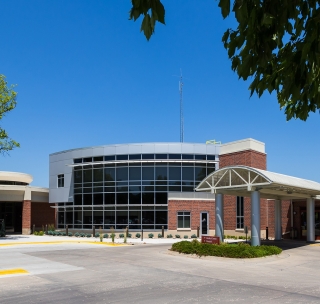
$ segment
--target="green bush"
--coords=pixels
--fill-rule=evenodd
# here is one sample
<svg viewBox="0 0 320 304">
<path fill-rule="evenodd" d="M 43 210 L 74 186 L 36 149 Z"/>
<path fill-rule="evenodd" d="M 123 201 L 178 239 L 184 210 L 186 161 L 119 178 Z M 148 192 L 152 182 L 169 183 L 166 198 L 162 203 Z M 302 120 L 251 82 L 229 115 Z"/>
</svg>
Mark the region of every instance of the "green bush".
<svg viewBox="0 0 320 304">
<path fill-rule="evenodd" d="M 73 236 L 73 233 L 72 232 L 68 232 L 68 236 L 71 237 Z"/>
<path fill-rule="evenodd" d="M 158 233 L 158 238 L 162 238 L 162 233 Z"/>
<path fill-rule="evenodd" d="M 108 234 L 104 234 L 103 237 L 104 238 L 108 238 L 110 236 Z"/>
<path fill-rule="evenodd" d="M 141 236 L 141 234 L 140 233 L 136 233 L 135 237 L 138 238 L 142 237 Z"/>
<path fill-rule="evenodd" d="M 49 230 L 48 231 L 48 235 L 53 235 L 53 231 Z"/>
<path fill-rule="evenodd" d="M 55 231 L 55 225 L 53 224 L 49 224 L 48 226 L 48 230 L 53 231 Z"/>
<path fill-rule="evenodd" d="M 97 239 L 100 235 L 100 233 L 98 232 L 97 233 L 96 231 L 95 236 Z"/>
<path fill-rule="evenodd" d="M 80 232 L 80 237 L 85 237 L 86 235 L 86 234 L 82 232 L 81 234 Z"/>
<path fill-rule="evenodd" d="M 80 233 L 78 232 L 77 232 L 73 235 L 76 237 L 80 237 Z"/>
<path fill-rule="evenodd" d="M 251 246 L 248 244 L 242 243 L 232 244 L 222 243 L 221 245 L 200 243 L 198 240 L 194 240 L 190 242 L 183 241 L 173 244 L 171 250 L 176 251 L 180 253 L 191 254 L 195 254 L 199 256 L 215 256 L 233 258 L 254 258 L 267 256 L 271 255 L 280 254 L 283 250 L 276 246 L 260 245 L 262 246 Z"/>
<path fill-rule="evenodd" d="M 192 239 L 196 239 L 198 237 L 194 234 L 192 235 L 191 236 Z"/>
<path fill-rule="evenodd" d="M 89 238 L 93 235 L 90 234 L 86 234 L 86 237 Z"/>
<path fill-rule="evenodd" d="M 132 234 L 130 233 L 128 233 L 128 238 L 131 238 L 132 236 Z"/>
<path fill-rule="evenodd" d="M 122 232 L 120 235 L 119 233 L 119 238 L 124 238 L 124 234 Z"/>
<path fill-rule="evenodd" d="M 168 238 L 172 238 L 173 237 L 172 234 L 168 234 L 167 237 Z"/>
<path fill-rule="evenodd" d="M 180 235 L 176 234 L 178 235 L 175 235 L 175 238 L 180 238 Z"/>
<path fill-rule="evenodd" d="M 62 232 L 61 234 L 62 236 L 66 236 L 66 232 Z"/>
<path fill-rule="evenodd" d="M 148 236 L 148 238 L 153 238 L 154 236 L 154 234 L 153 233 L 149 233 Z"/>
<path fill-rule="evenodd" d="M 184 239 L 188 239 L 188 235 L 184 235 Z"/>
</svg>

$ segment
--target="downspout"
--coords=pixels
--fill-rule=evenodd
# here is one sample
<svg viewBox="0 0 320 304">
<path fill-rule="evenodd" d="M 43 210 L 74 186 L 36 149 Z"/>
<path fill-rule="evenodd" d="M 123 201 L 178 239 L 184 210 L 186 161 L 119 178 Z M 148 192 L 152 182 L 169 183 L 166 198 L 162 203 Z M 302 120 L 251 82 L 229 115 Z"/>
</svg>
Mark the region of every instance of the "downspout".
<svg viewBox="0 0 320 304">
<path fill-rule="evenodd" d="M 290 202 L 291 206 L 291 236 L 292 240 L 294 238 L 293 223 L 293 203 L 291 198 Z"/>
</svg>

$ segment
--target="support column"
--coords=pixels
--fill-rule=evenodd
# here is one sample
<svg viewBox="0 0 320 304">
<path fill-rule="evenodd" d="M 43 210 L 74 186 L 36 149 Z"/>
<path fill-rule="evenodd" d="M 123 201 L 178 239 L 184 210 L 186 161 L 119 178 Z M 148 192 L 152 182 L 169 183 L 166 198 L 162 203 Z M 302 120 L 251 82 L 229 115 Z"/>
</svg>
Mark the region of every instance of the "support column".
<svg viewBox="0 0 320 304">
<path fill-rule="evenodd" d="M 282 230 L 281 232 L 282 224 L 282 211 L 281 213 L 282 207 L 281 200 L 275 200 L 275 240 L 281 240 L 282 238 Z"/>
<path fill-rule="evenodd" d="M 29 200 L 24 200 L 22 204 L 22 234 L 26 235 L 30 235 L 31 233 L 31 201 Z"/>
<path fill-rule="evenodd" d="M 307 201 L 307 242 L 314 242 L 315 240 L 315 202 L 313 198 L 308 198 Z"/>
<path fill-rule="evenodd" d="M 259 191 L 255 191 L 251 192 L 251 246 L 260 246 L 261 227 L 260 226 L 260 195 Z"/>
<path fill-rule="evenodd" d="M 215 194 L 215 236 L 219 237 L 221 242 L 225 241 L 224 240 L 224 204 L 223 200 L 224 198 L 223 194 Z"/>
</svg>

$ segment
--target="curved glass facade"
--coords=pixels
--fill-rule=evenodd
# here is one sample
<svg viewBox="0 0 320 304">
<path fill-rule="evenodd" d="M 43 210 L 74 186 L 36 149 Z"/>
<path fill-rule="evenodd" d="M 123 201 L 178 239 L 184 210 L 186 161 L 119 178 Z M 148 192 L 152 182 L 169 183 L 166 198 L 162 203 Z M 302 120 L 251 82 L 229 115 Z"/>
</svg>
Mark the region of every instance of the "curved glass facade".
<svg viewBox="0 0 320 304">
<path fill-rule="evenodd" d="M 107 229 L 113 228 L 118 229 L 125 229 L 127 225 L 130 230 L 139 230 L 143 229 L 152 230 L 167 228 L 167 200 L 168 192 L 193 192 L 197 184 L 215 169 L 216 164 L 215 155 L 199 154 L 130 154 L 112 155 L 78 158 L 73 159 L 73 176 L 72 180 L 73 190 L 73 202 L 58 204 L 58 228 L 62 228 L 67 224 L 69 228 L 80 229 L 91 229 L 93 225 Z"/>
</svg>

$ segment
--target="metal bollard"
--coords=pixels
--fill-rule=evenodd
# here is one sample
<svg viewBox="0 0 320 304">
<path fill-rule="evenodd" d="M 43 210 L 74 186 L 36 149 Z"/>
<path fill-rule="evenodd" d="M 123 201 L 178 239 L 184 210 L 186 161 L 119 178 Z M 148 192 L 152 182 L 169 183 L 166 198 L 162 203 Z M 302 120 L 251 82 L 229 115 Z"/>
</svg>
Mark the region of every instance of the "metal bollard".
<svg viewBox="0 0 320 304">
<path fill-rule="evenodd" d="M 128 226 L 126 226 L 126 237 L 128 237 L 128 234 L 129 230 Z"/>
<path fill-rule="evenodd" d="M 268 240 L 268 227 L 266 227 L 266 240 Z"/>
<path fill-rule="evenodd" d="M 32 234 L 33 233 L 34 235 L 35 229 L 35 224 L 33 224 Z"/>
<path fill-rule="evenodd" d="M 45 228 L 45 232 L 47 236 L 48 234 L 48 225 L 46 223 Z"/>
<path fill-rule="evenodd" d="M 92 226 L 92 232 L 94 238 L 95 235 L 95 226 Z"/>
<path fill-rule="evenodd" d="M 199 239 L 199 234 L 200 228 L 198 225 L 197 230 L 197 236 Z"/>
<path fill-rule="evenodd" d="M 68 225 L 66 225 L 66 236 L 68 236 Z"/>
<path fill-rule="evenodd" d="M 143 230 L 142 228 L 141 235 L 141 241 L 143 241 Z"/>
<path fill-rule="evenodd" d="M 162 226 L 162 238 L 164 238 L 164 226 Z"/>
</svg>

